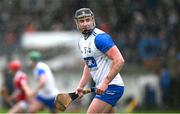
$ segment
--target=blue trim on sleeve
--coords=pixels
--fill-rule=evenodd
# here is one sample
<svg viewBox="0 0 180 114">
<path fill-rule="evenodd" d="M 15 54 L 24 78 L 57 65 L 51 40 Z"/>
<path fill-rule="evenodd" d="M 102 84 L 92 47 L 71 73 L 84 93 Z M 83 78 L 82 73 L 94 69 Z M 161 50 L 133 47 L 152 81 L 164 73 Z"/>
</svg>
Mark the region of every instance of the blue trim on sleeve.
<svg viewBox="0 0 180 114">
<path fill-rule="evenodd" d="M 37 75 L 40 76 L 44 74 L 45 74 L 45 70 L 43 69 L 37 69 Z"/>
<path fill-rule="evenodd" d="M 96 36 L 95 41 L 95 45 L 97 48 L 98 49 L 103 53 L 105 53 L 111 48 L 115 45 L 111 37 L 111 36 L 106 33 L 102 33 L 104 34 L 100 34 Z"/>
</svg>

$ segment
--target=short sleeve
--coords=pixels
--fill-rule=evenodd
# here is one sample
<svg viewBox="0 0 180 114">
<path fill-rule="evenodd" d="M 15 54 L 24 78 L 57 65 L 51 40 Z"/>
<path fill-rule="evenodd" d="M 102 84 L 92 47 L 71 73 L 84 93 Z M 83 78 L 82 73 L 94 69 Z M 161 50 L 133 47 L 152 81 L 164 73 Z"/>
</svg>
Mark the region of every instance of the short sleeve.
<svg viewBox="0 0 180 114">
<path fill-rule="evenodd" d="M 44 74 L 45 74 L 45 70 L 43 69 L 37 69 L 37 75 L 40 76 Z"/>
<path fill-rule="evenodd" d="M 103 53 L 105 53 L 111 48 L 115 45 L 111 37 L 111 36 L 106 33 L 102 33 L 104 34 L 100 34 L 95 37 L 95 45 L 97 48 L 98 49 Z"/>
</svg>

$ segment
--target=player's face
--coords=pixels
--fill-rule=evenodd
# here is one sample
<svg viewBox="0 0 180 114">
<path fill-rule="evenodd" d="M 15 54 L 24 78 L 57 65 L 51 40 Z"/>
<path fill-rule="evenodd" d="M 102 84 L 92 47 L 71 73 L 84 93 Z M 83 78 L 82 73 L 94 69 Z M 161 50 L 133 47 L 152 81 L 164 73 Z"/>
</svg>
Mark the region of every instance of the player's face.
<svg viewBox="0 0 180 114">
<path fill-rule="evenodd" d="M 77 25 L 79 29 L 81 32 L 90 30 L 91 29 L 94 27 L 94 19 L 91 17 L 84 17 L 77 19 Z"/>
</svg>

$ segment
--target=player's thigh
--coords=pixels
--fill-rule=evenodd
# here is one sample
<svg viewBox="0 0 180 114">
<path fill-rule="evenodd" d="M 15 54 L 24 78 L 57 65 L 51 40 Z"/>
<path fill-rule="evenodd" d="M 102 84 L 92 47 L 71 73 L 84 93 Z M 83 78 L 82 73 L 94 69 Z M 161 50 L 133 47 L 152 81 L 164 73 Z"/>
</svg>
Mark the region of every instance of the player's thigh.
<svg viewBox="0 0 180 114">
<path fill-rule="evenodd" d="M 22 109 L 21 111 L 20 108 L 18 105 L 15 105 L 9 110 L 8 114 L 18 113 L 22 113 Z"/>
<path fill-rule="evenodd" d="M 9 111 L 8 114 L 16 113 L 20 113 L 25 112 L 26 109 L 27 111 L 27 106 L 24 105 L 28 105 L 22 102 L 19 102 L 13 106 Z"/>
<path fill-rule="evenodd" d="M 28 112 L 34 113 L 42 109 L 43 109 L 44 105 L 40 102 L 35 99 L 31 100 L 29 107 Z"/>
<path fill-rule="evenodd" d="M 97 98 L 93 99 L 93 100 L 90 105 L 87 112 L 88 114 L 93 113 L 107 113 L 112 111 L 113 107 L 107 103 L 99 99 L 95 99 Z"/>
<path fill-rule="evenodd" d="M 108 104 L 108 106 L 107 104 L 105 108 L 104 106 L 104 111 L 103 109 L 102 113 L 111 113 L 111 114 L 115 113 L 115 108 Z"/>
</svg>

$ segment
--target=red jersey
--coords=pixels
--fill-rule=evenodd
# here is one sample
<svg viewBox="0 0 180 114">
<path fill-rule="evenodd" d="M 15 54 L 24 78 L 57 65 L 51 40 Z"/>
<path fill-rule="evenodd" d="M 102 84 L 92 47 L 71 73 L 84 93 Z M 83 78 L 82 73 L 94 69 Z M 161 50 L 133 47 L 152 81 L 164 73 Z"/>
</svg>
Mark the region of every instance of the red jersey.
<svg viewBox="0 0 180 114">
<path fill-rule="evenodd" d="M 22 83 L 27 83 L 27 77 L 25 73 L 21 71 L 18 71 L 15 75 L 13 80 L 14 84 L 15 90 L 16 99 L 17 101 L 26 100 L 26 95 L 23 89 L 22 88 Z"/>
</svg>

